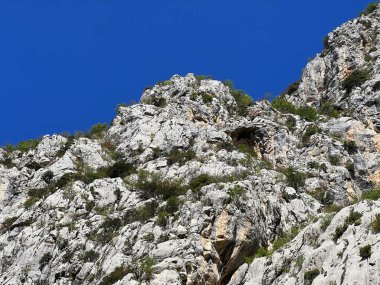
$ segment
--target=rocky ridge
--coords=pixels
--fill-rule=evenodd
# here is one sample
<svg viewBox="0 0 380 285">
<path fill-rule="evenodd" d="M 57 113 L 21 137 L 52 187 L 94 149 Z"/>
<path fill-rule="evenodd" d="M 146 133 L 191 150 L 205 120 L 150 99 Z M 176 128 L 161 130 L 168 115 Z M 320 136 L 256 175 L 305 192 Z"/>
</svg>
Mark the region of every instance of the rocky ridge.
<svg viewBox="0 0 380 285">
<path fill-rule="evenodd" d="M 377 125 L 380 88 L 378 49 L 380 45 L 378 36 L 380 8 L 376 8 L 345 24 L 327 36 L 325 50 L 307 65 L 300 81 L 272 103 L 264 100 L 252 103 L 244 92 L 234 89 L 232 84 L 189 74 L 183 77 L 176 75 L 170 79 L 145 90 L 138 105 L 120 106 L 109 128 L 98 124 L 87 134 L 81 136 L 59 135 L 44 136 L 41 140 L 25 142 L 17 146 L 0 148 L 0 224 L 0 284 L 308 284 L 380 284 L 377 272 L 380 222 L 378 199 L 379 191 L 375 188 L 380 178 L 380 136 Z"/>
</svg>

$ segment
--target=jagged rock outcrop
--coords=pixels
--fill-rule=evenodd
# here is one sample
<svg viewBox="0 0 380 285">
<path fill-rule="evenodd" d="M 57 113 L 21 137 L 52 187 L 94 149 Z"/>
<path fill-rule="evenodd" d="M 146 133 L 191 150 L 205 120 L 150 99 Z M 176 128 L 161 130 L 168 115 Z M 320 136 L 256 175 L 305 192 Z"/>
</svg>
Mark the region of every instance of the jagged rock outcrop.
<svg viewBox="0 0 380 285">
<path fill-rule="evenodd" d="M 183 77 L 177 75 L 144 91 L 139 104 L 119 107 L 115 118 L 108 129 L 98 126 L 88 134 L 80 136 L 46 135 L 38 142 L 0 149 L 0 272 L 0 284 L 240 284 L 355 284 L 378 284 L 377 263 L 378 235 L 375 223 L 378 212 L 378 201 L 365 201 L 354 204 L 364 192 L 376 199 L 378 192 L 371 190 L 380 180 L 380 139 L 376 125 L 379 91 L 375 87 L 380 78 L 376 48 L 380 45 L 375 33 L 379 27 L 379 8 L 351 21 L 329 34 L 325 50 L 308 64 L 298 85 L 280 97 L 298 108 L 308 105 L 315 107 L 319 114 L 312 118 L 265 101 L 259 101 L 251 104 L 244 93 L 233 89 L 230 84 L 189 74 Z M 353 70 L 364 70 L 360 82 L 346 83 Z"/>
</svg>

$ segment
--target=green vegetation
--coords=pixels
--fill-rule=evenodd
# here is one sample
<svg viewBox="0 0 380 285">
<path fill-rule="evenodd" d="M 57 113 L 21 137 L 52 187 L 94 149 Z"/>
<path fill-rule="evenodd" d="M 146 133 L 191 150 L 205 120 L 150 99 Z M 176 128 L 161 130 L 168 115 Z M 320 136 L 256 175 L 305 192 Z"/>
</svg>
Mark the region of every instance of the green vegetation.
<svg viewBox="0 0 380 285">
<path fill-rule="evenodd" d="M 318 188 L 317 188 L 312 192 L 310 192 L 310 195 L 320 202 L 321 204 L 326 205 L 332 205 L 334 201 L 334 196 L 331 192 L 324 189 Z"/>
<path fill-rule="evenodd" d="M 366 69 L 360 69 L 352 72 L 342 83 L 342 88 L 346 90 L 347 92 L 351 92 L 351 90 L 355 87 L 361 86 L 363 83 L 369 79 L 370 79 L 370 71 Z"/>
<path fill-rule="evenodd" d="M 371 2 L 373 3 L 369 3 L 365 9 L 366 10 L 364 10 L 360 13 L 360 17 L 362 15 L 367 15 L 375 11 L 379 3 L 377 2 Z"/>
<path fill-rule="evenodd" d="M 155 263 L 153 259 L 150 257 L 144 257 L 139 263 L 138 268 L 134 270 L 135 272 L 135 274 L 137 274 L 140 280 L 141 280 L 143 276 L 145 280 L 149 280 L 152 278 L 153 272 L 153 267 Z"/>
<path fill-rule="evenodd" d="M 345 150 L 350 154 L 355 154 L 357 152 L 358 148 L 355 141 L 349 140 L 351 141 L 344 141 L 343 144 Z"/>
<path fill-rule="evenodd" d="M 121 266 L 117 267 L 109 274 L 110 275 L 105 276 L 99 284 L 100 285 L 110 285 L 115 283 L 120 280 L 124 278 L 124 276 L 128 274 L 129 272 L 129 270 L 128 269 Z"/>
<path fill-rule="evenodd" d="M 11 218 L 6 218 L 3 222 L 1 226 L 1 232 L 6 232 L 11 229 L 11 228 L 13 224 L 18 218 L 19 217 L 9 217 Z"/>
<path fill-rule="evenodd" d="M 294 82 L 287 87 L 287 89 L 281 94 L 287 94 L 289 95 L 293 93 L 298 90 L 298 88 L 301 82 L 301 80 L 297 80 L 299 81 Z"/>
<path fill-rule="evenodd" d="M 248 113 L 248 107 L 252 105 L 253 103 L 252 98 L 242 90 L 236 90 L 232 81 L 231 80 L 227 80 L 222 83 L 229 88 L 230 93 L 234 98 L 236 102 L 237 106 L 237 113 L 242 116 L 246 116 Z"/>
<path fill-rule="evenodd" d="M 39 261 L 39 266 L 40 264 L 39 269 L 41 270 L 48 264 L 53 257 L 50 252 L 48 252 L 43 255 Z"/>
<path fill-rule="evenodd" d="M 181 166 L 185 164 L 188 161 L 195 159 L 196 155 L 194 151 L 190 149 L 188 150 L 182 150 L 175 148 L 170 151 L 168 155 L 167 161 L 169 165 L 173 165 L 173 164 L 177 163 Z"/>
<path fill-rule="evenodd" d="M 375 218 L 371 224 L 372 229 L 374 233 L 380 233 L 380 214 L 376 214 Z"/>
<path fill-rule="evenodd" d="M 163 179 L 159 173 L 151 173 L 147 171 L 140 170 L 138 174 L 138 179 L 134 185 L 138 190 L 143 199 L 149 199 L 153 197 L 160 198 L 166 200 L 173 196 L 177 196 L 185 194 L 185 189 L 181 186 L 181 182 L 175 180 Z"/>
<path fill-rule="evenodd" d="M 289 116 L 286 121 L 286 123 L 285 123 L 287 128 L 291 131 L 293 131 L 295 129 L 297 121 L 294 117 L 290 116 Z"/>
<path fill-rule="evenodd" d="M 48 187 L 37 189 L 36 188 L 30 189 L 28 191 L 28 198 L 24 203 L 24 208 L 26 209 L 30 209 L 35 203 L 41 199 L 43 199 L 52 194 L 56 191 L 56 188 L 52 185 L 46 186 Z"/>
<path fill-rule="evenodd" d="M 100 123 L 93 125 L 88 134 L 88 136 L 93 139 L 98 139 L 103 138 L 105 133 L 106 133 L 107 129 L 108 128 L 106 123 Z"/>
<path fill-rule="evenodd" d="M 336 166 L 340 165 L 340 156 L 338 155 L 330 155 L 329 157 L 329 161 L 331 164 L 332 165 Z"/>
<path fill-rule="evenodd" d="M 331 223 L 332 219 L 334 216 L 334 214 L 327 214 L 327 215 L 323 217 L 320 223 L 320 227 L 324 232 Z"/>
<path fill-rule="evenodd" d="M 310 142 L 310 138 L 315 134 L 319 133 L 320 131 L 319 127 L 316 126 L 316 125 L 312 125 L 308 127 L 307 128 L 304 133 L 301 139 L 303 145 L 308 145 Z"/>
<path fill-rule="evenodd" d="M 380 188 L 374 188 L 374 189 L 367 191 L 363 193 L 362 194 L 361 198 L 364 200 L 378 200 L 380 197 Z"/>
<path fill-rule="evenodd" d="M 206 174 L 202 174 L 198 176 L 191 179 L 189 183 L 189 187 L 192 191 L 194 193 L 199 193 L 201 188 L 205 186 L 216 182 L 215 178 Z"/>
<path fill-rule="evenodd" d="M 165 211 L 162 211 L 158 213 L 156 222 L 159 226 L 164 227 L 166 226 L 169 218 L 169 213 Z"/>
<path fill-rule="evenodd" d="M 51 171 L 49 170 L 45 172 L 41 177 L 43 181 L 49 185 L 51 183 L 54 176 L 54 173 Z"/>
<path fill-rule="evenodd" d="M 292 187 L 297 190 L 301 187 L 304 186 L 306 178 L 306 174 L 295 170 L 293 167 L 288 167 L 290 168 L 282 169 L 278 169 L 278 171 L 282 172 L 286 177 L 288 186 Z"/>
<path fill-rule="evenodd" d="M 321 103 L 320 106 L 319 110 L 320 114 L 333 118 L 337 118 L 340 117 L 341 113 L 341 111 L 334 106 L 334 100 L 330 99 Z"/>
<path fill-rule="evenodd" d="M 36 203 L 41 199 L 37 197 L 32 197 L 34 196 L 30 197 L 25 201 L 23 205 L 25 209 L 29 209 Z"/>
<path fill-rule="evenodd" d="M 296 227 L 292 227 L 290 231 L 291 232 L 280 234 L 278 238 L 273 242 L 272 251 L 275 251 L 281 248 L 289 242 L 294 238 L 295 238 L 301 229 L 302 228 Z"/>
<path fill-rule="evenodd" d="M 359 225 L 361 223 L 360 220 L 362 216 L 362 214 L 358 212 L 351 210 L 349 215 L 346 220 L 346 223 L 349 224 Z"/>
<path fill-rule="evenodd" d="M 306 271 L 304 274 L 304 284 L 306 285 L 310 285 L 312 284 L 314 279 L 320 274 L 320 271 L 318 269 L 314 269 L 312 270 Z"/>
<path fill-rule="evenodd" d="M 288 113 L 298 115 L 303 119 L 307 121 L 316 121 L 318 117 L 318 114 L 315 108 L 309 106 L 305 106 L 297 107 L 295 106 L 290 102 L 285 99 L 284 96 L 280 96 L 278 97 L 272 101 L 272 107 L 283 113 Z"/>
<path fill-rule="evenodd" d="M 99 253 L 97 253 L 97 252 L 93 250 L 88 250 L 90 251 L 86 251 L 81 255 L 80 259 L 85 262 L 95 262 L 99 257 Z"/>
<path fill-rule="evenodd" d="M 367 246 L 360 247 L 359 251 L 359 255 L 362 259 L 363 260 L 370 258 L 370 257 L 372 253 L 371 249 L 371 245 L 365 245 Z"/>
<path fill-rule="evenodd" d="M 323 40 L 323 43 L 324 49 L 328 49 L 329 47 L 329 37 L 330 36 L 326 35 Z"/>
<path fill-rule="evenodd" d="M 334 234 L 333 239 L 336 243 L 337 241 L 344 233 L 347 229 L 349 224 L 345 223 L 344 224 L 337 227 Z"/>
<path fill-rule="evenodd" d="M 246 193 L 246 189 L 239 185 L 235 185 L 235 186 L 231 188 L 228 190 L 228 194 L 229 194 L 232 200 L 238 200 L 240 198 L 244 198 Z"/>
<path fill-rule="evenodd" d="M 203 103 L 208 104 L 206 103 L 211 103 L 213 99 L 213 96 L 210 94 L 203 92 L 200 93 Z"/>
</svg>

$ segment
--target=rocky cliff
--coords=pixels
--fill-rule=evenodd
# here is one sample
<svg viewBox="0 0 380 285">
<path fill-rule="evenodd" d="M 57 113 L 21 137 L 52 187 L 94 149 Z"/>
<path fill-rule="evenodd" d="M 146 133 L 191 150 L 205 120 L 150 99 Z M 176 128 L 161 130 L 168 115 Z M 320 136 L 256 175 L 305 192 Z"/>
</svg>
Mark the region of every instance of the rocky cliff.
<svg viewBox="0 0 380 285">
<path fill-rule="evenodd" d="M 375 4 L 359 17 L 338 28 L 326 37 L 324 51 L 308 63 L 299 81 L 271 103 L 264 100 L 253 103 L 244 92 L 234 89 L 232 84 L 190 74 L 183 77 L 176 75 L 170 79 L 145 90 L 138 104 L 118 107 L 117 114 L 109 127 L 97 124 L 88 134 L 44 136 L 40 141 L 29 141 L 0 149 L 0 258 L 0 284 L 252 284 L 380 284 L 380 201 L 380 192 L 376 187 L 380 180 L 380 123 L 378 115 L 380 92 L 380 35 L 380 10 Z"/>
</svg>

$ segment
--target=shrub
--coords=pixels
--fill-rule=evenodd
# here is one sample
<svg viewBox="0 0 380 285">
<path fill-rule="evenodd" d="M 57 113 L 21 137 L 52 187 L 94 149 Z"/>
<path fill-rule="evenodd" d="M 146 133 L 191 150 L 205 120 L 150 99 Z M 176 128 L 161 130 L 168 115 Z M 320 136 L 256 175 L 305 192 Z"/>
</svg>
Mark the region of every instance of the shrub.
<svg viewBox="0 0 380 285">
<path fill-rule="evenodd" d="M 203 187 L 207 185 L 211 184 L 215 182 L 215 178 L 210 176 L 207 174 L 202 174 L 198 176 L 191 179 L 189 183 L 189 187 L 194 193 L 198 193 L 201 189 Z"/>
<path fill-rule="evenodd" d="M 181 166 L 185 164 L 186 162 L 191 160 L 195 158 L 196 156 L 195 152 L 192 150 L 183 150 L 183 151 L 179 149 L 173 149 L 169 152 L 168 156 L 167 161 L 169 165 L 171 165 L 177 163 Z"/>
<path fill-rule="evenodd" d="M 80 259 L 85 262 L 95 262 L 99 257 L 99 253 L 97 253 L 97 252 L 93 250 L 90 250 L 85 252 L 81 255 Z"/>
<path fill-rule="evenodd" d="M 153 272 L 153 268 L 152 268 L 155 263 L 153 259 L 150 257 L 146 257 L 140 261 L 139 270 L 140 268 L 140 276 L 145 275 L 145 279 L 148 280 L 150 280 L 152 276 Z"/>
<path fill-rule="evenodd" d="M 293 167 L 290 167 L 282 171 L 285 175 L 287 179 L 287 182 L 288 186 L 292 187 L 297 190 L 301 187 L 304 186 L 306 178 L 306 174 L 301 172 L 296 171 Z"/>
<path fill-rule="evenodd" d="M 165 209 L 168 213 L 172 214 L 179 210 L 180 204 L 181 206 L 181 201 L 178 197 L 174 196 L 171 197 L 167 199 L 167 203 Z"/>
<path fill-rule="evenodd" d="M 200 93 L 203 103 L 208 104 L 206 103 L 211 103 L 213 99 L 213 96 L 207 93 L 203 92 Z"/>
<path fill-rule="evenodd" d="M 120 218 L 113 218 L 107 217 L 104 222 L 103 222 L 101 226 L 104 230 L 105 231 L 110 232 L 114 232 L 120 229 L 121 228 L 123 224 Z"/>
<path fill-rule="evenodd" d="M 341 210 L 342 208 L 342 206 L 334 203 L 332 205 L 328 205 L 324 207 L 324 212 L 327 213 L 335 213 Z"/>
<path fill-rule="evenodd" d="M 255 256 L 247 256 L 245 257 L 244 258 L 244 262 L 248 264 L 251 264 L 255 258 Z"/>
<path fill-rule="evenodd" d="M 113 178 L 122 177 L 120 178 L 127 176 L 136 172 L 136 167 L 133 165 L 132 164 L 120 161 L 118 161 L 113 164 L 113 165 L 108 167 L 104 169 L 100 169 L 100 171 L 105 171 L 107 177 Z"/>
<path fill-rule="evenodd" d="M 18 218 L 19 217 L 9 217 L 11 218 L 6 218 L 3 222 L 3 224 L 1 226 L 1 232 L 5 232 L 11 229 L 11 228 L 13 224 Z"/>
<path fill-rule="evenodd" d="M 152 104 L 157 107 L 161 108 L 165 108 L 167 105 L 167 101 L 166 99 L 162 97 L 158 98 L 157 97 L 153 97 L 152 100 Z"/>
<path fill-rule="evenodd" d="M 345 165 L 346 168 L 349 172 L 351 176 L 355 176 L 355 167 L 353 163 L 349 162 L 348 161 Z"/>
<path fill-rule="evenodd" d="M 155 237 L 153 233 L 146 233 L 148 234 L 144 235 L 143 240 L 144 238 L 144 241 L 151 243 L 153 242 Z"/>
<path fill-rule="evenodd" d="M 156 223 L 160 226 L 165 227 L 168 221 L 169 215 L 169 213 L 165 211 L 162 211 L 158 213 Z"/>
<path fill-rule="evenodd" d="M 357 152 L 358 148 L 355 141 L 344 141 L 343 144 L 344 148 L 349 154 L 353 154 Z"/>
<path fill-rule="evenodd" d="M 285 245 L 290 241 L 299 233 L 300 229 L 301 228 L 296 227 L 292 227 L 292 228 L 289 233 L 284 233 L 280 234 L 278 238 L 273 242 L 272 250 L 275 251 L 279 249 Z"/>
<path fill-rule="evenodd" d="M 173 196 L 177 196 L 181 195 L 185 193 L 184 189 L 179 181 L 172 181 L 168 179 L 163 179 L 161 175 L 157 173 L 150 173 L 146 171 L 142 170 L 138 173 L 138 178 L 134 186 L 140 191 L 141 195 L 144 199 L 148 199 L 154 197 L 159 197 L 165 199 L 165 200 Z"/>
<path fill-rule="evenodd" d="M 320 222 L 320 227 L 324 232 L 327 228 L 331 223 L 333 216 L 334 215 L 331 214 L 324 216 Z"/>
<path fill-rule="evenodd" d="M 74 181 L 78 178 L 78 175 L 74 173 L 65 173 L 64 175 L 59 178 L 55 185 L 60 189 L 65 187 L 66 186 L 70 183 Z"/>
<path fill-rule="evenodd" d="M 51 171 L 49 170 L 47 171 L 41 176 L 42 180 L 46 182 L 48 184 L 50 184 L 54 176 L 54 173 Z"/>
<path fill-rule="evenodd" d="M 374 233 L 380 233 L 380 214 L 376 214 L 374 221 L 371 224 L 371 226 Z"/>
<path fill-rule="evenodd" d="M 333 239 L 336 243 L 337 241 L 344 233 L 347 229 L 349 224 L 345 223 L 342 225 L 337 227 L 334 234 Z"/>
<path fill-rule="evenodd" d="M 303 119 L 307 121 L 313 121 L 317 120 L 318 114 L 315 108 L 308 106 L 302 106 L 298 108 L 296 114 L 297 114 Z"/>
<path fill-rule="evenodd" d="M 329 37 L 330 36 L 326 35 L 323 40 L 323 43 L 324 49 L 328 49 L 329 47 Z"/>
<path fill-rule="evenodd" d="M 356 225 L 360 224 L 360 220 L 362 216 L 362 214 L 358 212 L 351 210 L 349 215 L 346 220 L 346 223 L 349 224 L 354 224 Z"/>
<path fill-rule="evenodd" d="M 54 189 L 50 187 L 45 187 L 47 188 L 43 188 L 37 189 L 35 188 L 28 190 L 28 195 L 32 197 L 36 197 L 40 199 L 49 196 L 54 190 Z"/>
<path fill-rule="evenodd" d="M 271 253 L 268 249 L 267 247 L 260 247 L 257 251 L 255 255 L 255 258 L 266 257 L 264 256 L 269 256 Z"/>
<path fill-rule="evenodd" d="M 157 207 L 157 202 L 153 201 L 148 203 L 143 206 L 129 211 L 124 215 L 124 219 L 125 223 L 132 223 L 137 221 L 141 222 L 145 222 L 149 220 L 150 218 L 154 217 Z"/>
<path fill-rule="evenodd" d="M 50 252 L 48 252 L 43 255 L 39 261 L 39 265 L 40 265 L 39 269 L 42 270 L 50 261 L 53 257 Z"/>
<path fill-rule="evenodd" d="M 332 165 L 336 166 L 340 164 L 340 156 L 338 155 L 330 155 L 329 157 L 329 161 Z"/>
<path fill-rule="evenodd" d="M 99 123 L 93 126 L 92 127 L 89 132 L 88 135 L 90 138 L 102 138 L 107 130 L 107 128 L 108 128 L 106 123 Z"/>
<path fill-rule="evenodd" d="M 333 204 L 334 200 L 334 195 L 329 191 L 325 191 L 320 188 L 316 188 L 313 192 L 310 192 L 311 197 L 312 196 L 319 201 L 324 205 L 329 205 Z"/>
<path fill-rule="evenodd" d="M 291 131 L 293 131 L 295 129 L 297 121 L 294 117 L 290 116 L 289 116 L 286 121 L 286 123 L 285 123 L 287 128 Z"/>
<path fill-rule="evenodd" d="M 237 106 L 237 113 L 242 116 L 246 116 L 248 113 L 248 107 L 252 105 L 253 103 L 252 98 L 242 90 L 236 90 L 232 81 L 228 80 L 223 82 L 223 84 L 229 88 L 230 93 L 234 98 L 236 102 Z"/>
<path fill-rule="evenodd" d="M 299 81 L 294 82 L 288 86 L 286 90 L 282 93 L 285 94 L 289 94 L 289 95 L 293 93 L 298 90 L 298 88 L 301 82 L 301 80 L 297 80 Z"/>
<path fill-rule="evenodd" d="M 229 189 L 228 192 L 228 193 L 233 200 L 236 200 L 240 198 L 244 198 L 246 193 L 246 189 L 239 185 L 235 185 L 235 186 Z"/>
<path fill-rule="evenodd" d="M 302 137 L 302 143 L 305 145 L 310 143 L 310 138 L 315 134 L 320 132 L 320 130 L 317 126 L 313 125 L 308 127 L 307 128 L 304 133 Z"/>
<path fill-rule="evenodd" d="M 380 188 L 374 188 L 374 189 L 367 191 L 363 193 L 362 194 L 361 198 L 364 200 L 378 200 L 380 197 Z"/>
<path fill-rule="evenodd" d="M 25 209 L 30 209 L 34 204 L 40 200 L 40 198 L 36 197 L 32 197 L 34 196 L 30 197 L 23 203 L 25 204 L 23 204 Z"/>
<path fill-rule="evenodd" d="M 117 267 L 109 274 L 110 275 L 105 276 L 99 284 L 100 285 L 110 285 L 115 283 L 120 280 L 124 278 L 124 276 L 128 274 L 128 269 L 125 268 L 121 266 Z"/>
<path fill-rule="evenodd" d="M 363 70 L 356 70 L 351 73 L 342 83 L 342 88 L 349 92 L 355 87 L 361 86 L 362 84 L 370 78 L 370 71 L 366 69 L 361 69 Z"/>
<path fill-rule="evenodd" d="M 360 247 L 359 251 L 359 255 L 362 259 L 363 260 L 370 258 L 371 254 L 372 254 L 371 249 L 371 245 L 365 245 L 367 246 Z"/>
<path fill-rule="evenodd" d="M 331 99 L 329 99 L 320 104 L 320 106 L 319 110 L 321 114 L 326 116 L 334 118 L 338 118 L 341 114 L 341 111 L 336 108 L 333 104 L 334 104 L 334 101 Z"/>
<path fill-rule="evenodd" d="M 272 107 L 283 113 L 288 113 L 295 114 L 297 108 L 290 102 L 283 98 L 283 96 L 280 96 L 278 97 L 272 101 Z"/>
<path fill-rule="evenodd" d="M 366 10 L 364 10 L 359 14 L 362 15 L 367 15 L 375 11 L 378 5 L 378 2 L 371 2 L 373 3 L 369 3 L 365 9 Z"/>
<path fill-rule="evenodd" d="M 314 269 L 312 270 L 306 271 L 304 274 L 304 284 L 306 285 L 310 285 L 312 284 L 314 279 L 320 274 L 320 271 L 318 269 Z"/>
<path fill-rule="evenodd" d="M 22 152 L 26 152 L 32 149 L 36 148 L 40 141 L 40 140 L 31 139 L 29 140 L 28 140 L 21 142 L 16 145 L 16 149 Z"/>
</svg>

